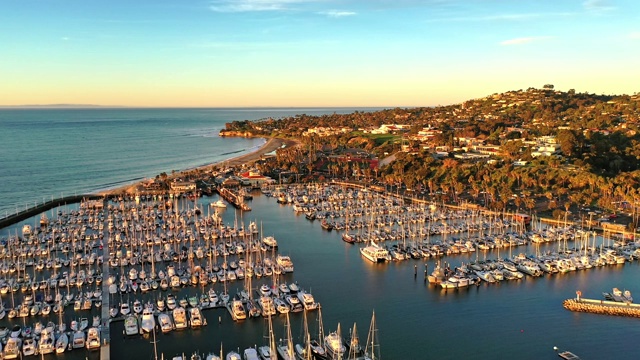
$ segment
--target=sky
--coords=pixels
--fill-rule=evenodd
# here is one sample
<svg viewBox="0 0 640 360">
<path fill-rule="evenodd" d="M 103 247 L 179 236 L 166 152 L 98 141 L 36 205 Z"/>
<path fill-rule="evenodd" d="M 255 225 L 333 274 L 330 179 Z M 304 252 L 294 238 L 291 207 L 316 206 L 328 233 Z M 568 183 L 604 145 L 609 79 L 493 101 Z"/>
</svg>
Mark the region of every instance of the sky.
<svg viewBox="0 0 640 360">
<path fill-rule="evenodd" d="M 501 92 L 554 84 L 556 89 L 601 94 L 632 94 L 640 90 L 640 2 L 636 0 L 242 0 L 3 0 L 0 4 L 0 105 L 53 104 L 83 104 L 154 107 L 304 107 L 313 106 L 336 107 L 405 107 L 446 105 Z"/>
</svg>

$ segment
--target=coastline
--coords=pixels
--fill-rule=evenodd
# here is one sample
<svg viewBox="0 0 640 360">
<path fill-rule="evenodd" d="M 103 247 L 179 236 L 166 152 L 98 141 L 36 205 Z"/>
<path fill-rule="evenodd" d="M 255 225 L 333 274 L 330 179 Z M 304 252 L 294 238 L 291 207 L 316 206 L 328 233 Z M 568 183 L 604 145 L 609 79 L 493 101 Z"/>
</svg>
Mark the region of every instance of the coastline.
<svg viewBox="0 0 640 360">
<path fill-rule="evenodd" d="M 265 138 L 266 142 L 259 148 L 251 152 L 219 161 L 192 168 L 181 170 L 169 175 L 167 179 L 173 179 L 182 177 L 193 171 L 210 171 L 215 167 L 223 164 L 229 167 L 236 167 L 252 163 L 262 158 L 263 156 L 283 147 L 289 147 L 296 146 L 300 143 L 298 140 L 278 138 Z M 96 195 L 102 196 L 106 196 L 126 193 L 131 194 L 136 192 L 143 181 L 136 181 L 136 182 L 115 188 L 97 192 Z"/>
</svg>

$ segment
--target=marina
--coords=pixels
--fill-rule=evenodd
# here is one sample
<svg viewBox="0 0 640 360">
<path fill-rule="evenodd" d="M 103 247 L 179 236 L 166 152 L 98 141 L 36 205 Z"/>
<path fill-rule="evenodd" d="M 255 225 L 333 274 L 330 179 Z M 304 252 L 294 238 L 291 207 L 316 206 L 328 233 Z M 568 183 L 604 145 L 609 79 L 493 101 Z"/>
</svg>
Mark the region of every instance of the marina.
<svg viewBox="0 0 640 360">
<path fill-rule="evenodd" d="M 97 210 L 92 211 L 98 221 L 88 221 L 92 212 L 87 209 L 87 222 L 95 225 L 97 230 L 88 227 L 81 242 L 74 244 L 72 240 L 69 248 L 78 248 L 87 258 L 78 259 L 77 267 L 81 267 L 79 259 L 83 259 L 85 274 L 89 273 L 87 266 L 93 266 L 93 275 L 110 274 L 100 281 L 103 286 L 102 293 L 110 295 L 102 297 L 102 306 L 107 306 L 99 309 L 94 306 L 84 307 L 92 314 L 98 309 L 103 320 L 109 318 L 91 333 L 95 334 L 101 328 L 99 334 L 112 332 L 110 341 L 120 342 L 118 335 L 114 339 L 113 334 L 120 332 L 132 341 L 146 333 L 143 326 L 144 312 L 147 311 L 155 317 L 160 328 L 160 315 L 167 315 L 162 317 L 165 324 L 156 336 L 180 336 L 174 330 L 182 329 L 191 335 L 203 331 L 207 332 L 212 323 L 218 328 L 228 321 L 236 321 L 240 327 L 249 326 L 251 332 L 256 333 L 255 319 L 266 319 L 274 316 L 297 315 L 293 327 L 300 328 L 300 313 L 319 308 L 315 299 L 307 300 L 307 292 L 296 284 L 297 276 L 293 266 L 296 256 L 276 255 L 276 245 L 280 254 L 288 248 L 282 245 L 283 239 L 279 234 L 274 233 L 278 238 L 253 234 L 259 229 L 254 220 L 238 226 L 237 213 L 219 209 L 206 215 L 201 209 L 199 217 L 210 220 L 201 222 L 197 220 L 196 209 L 200 209 L 201 204 L 207 204 L 211 200 L 204 199 L 194 202 L 181 198 L 159 200 L 143 199 L 138 203 L 133 199 L 123 202 L 115 201 L 105 202 L 105 213 L 100 217 L 101 212 Z M 435 233 L 428 235 L 434 243 L 439 242 L 443 249 L 442 254 L 414 259 L 425 263 L 425 290 L 435 289 L 444 282 L 428 281 L 426 272 L 429 265 L 433 269 L 432 276 L 437 271 L 459 273 L 460 269 L 453 270 L 448 266 L 444 265 L 437 270 L 439 265 L 453 263 L 456 258 L 461 258 L 461 264 L 466 263 L 469 274 L 476 274 L 474 285 L 480 285 L 481 281 L 490 284 L 482 269 L 473 270 L 472 266 L 490 266 L 499 262 L 489 249 L 481 259 L 474 259 L 481 250 L 454 253 L 451 249 L 455 248 L 456 241 L 452 239 L 448 242 L 442 241 L 452 234 Z M 76 284 L 73 290 L 71 285 L 68 289 L 58 287 L 62 298 L 66 299 L 68 294 L 74 294 L 72 300 L 64 303 L 70 312 L 75 312 L 77 303 L 79 314 L 83 314 L 83 302 L 89 287 L 84 282 L 79 288 L 77 275 L 81 269 L 76 269 L 76 279 L 67 278 L 67 284 Z M 258 196 L 254 200 L 262 205 L 289 212 L 281 215 L 315 226 L 304 217 L 296 216 L 289 206 L 271 202 L 272 197 Z M 44 253 L 51 257 L 51 269 L 55 271 L 56 255 L 62 255 L 60 271 L 69 270 L 74 263 L 70 261 L 69 268 L 64 268 L 64 244 L 69 243 L 61 241 L 57 246 L 53 241 L 48 245 L 56 250 Z M 170 228 L 171 210 L 182 207 L 177 205 L 165 207 L 164 212 L 159 210 L 162 204 L 167 205 L 167 200 L 177 204 L 187 205 L 179 212 L 185 219 L 173 223 L 179 227 Z M 333 234 L 324 231 L 318 226 L 318 234 L 331 237 L 337 246 L 348 248 L 354 246 L 341 240 L 340 230 Z M 96 235 L 93 239 L 93 232 L 100 233 L 100 223 L 110 238 L 108 251 L 101 251 L 100 237 Z M 404 261 L 387 258 L 375 272 L 386 272 L 385 268 L 394 263 L 400 264 Z M 202 309 L 201 321 L 193 322 L 192 313 L 189 309 Z M 169 241 L 163 242 L 163 234 L 169 234 L 169 230 L 180 241 L 173 242 Z M 539 243 L 527 242 L 516 246 L 527 248 L 539 248 Z M 166 229 L 161 231 L 155 224 L 159 218 L 165 219 Z M 552 272 L 542 272 L 536 276 L 544 277 L 540 282 L 549 281 Z M 384 244 L 399 243 L 401 239 L 376 239 Z M 35 223 L 31 228 L 32 236 L 46 236 L 46 232 L 35 231 Z M 73 216 L 80 216 L 80 211 L 66 215 L 67 222 L 74 223 Z M 451 226 L 465 216 L 451 214 Z M 126 227 L 132 231 L 125 240 L 123 236 L 116 238 L 117 233 L 123 234 Z M 168 309 L 170 302 L 175 310 L 170 312 L 160 310 L 162 305 Z M 270 277 L 265 275 L 265 267 L 267 263 L 271 264 Z M 245 279 L 252 279 L 254 285 L 249 285 L 251 291 L 247 291 Z M 89 339 L 87 326 L 83 348 L 87 348 Z M 137 230 L 133 217 L 134 213 L 138 218 L 141 228 Z M 135 327 L 131 322 L 127 328 L 125 319 L 131 319 L 136 318 Z M 360 263 L 377 265 L 361 256 Z M 39 260 L 34 259 L 30 264 L 35 270 L 38 266 Z M 24 296 L 18 288 L 15 294 L 22 301 Z M 254 276 L 238 278 L 243 273 L 251 272 Z M 162 279 L 166 280 L 168 290 L 162 290 Z M 274 265 L 278 265 L 279 277 L 274 276 Z M 247 264 L 261 264 L 263 268 L 248 267 Z M 400 247 L 388 246 L 389 250 L 399 251 Z M 236 276 L 229 276 L 232 262 L 235 269 L 232 273 Z M 146 231 L 141 224 L 154 225 Z M 244 256 L 238 257 L 238 245 L 242 248 L 241 252 Z M 56 221 L 56 214 L 49 216 L 50 221 Z M 47 262 L 43 260 L 43 271 L 47 270 Z M 545 246 L 552 248 L 557 246 L 557 242 Z M 405 267 L 411 272 L 411 260 Z M 324 303 L 328 301 L 321 295 L 317 295 Z M 185 309 L 182 316 L 175 309 Z M 125 308 L 133 314 L 122 314 Z M 312 287 L 316 289 L 315 282 L 308 282 Z M 366 199 L 366 203 L 374 203 L 373 199 Z M 334 216 L 331 221 L 338 222 L 339 218 Z M 89 347 L 94 348 L 96 342 L 92 342 Z M 291 291 L 295 290 L 296 296 L 291 296 Z M 372 214 L 365 214 L 363 218 L 368 218 Z M 242 238 L 237 234 L 244 230 Z M 92 265 L 91 253 L 95 259 Z M 132 224 L 125 226 L 126 220 Z M 450 279 L 456 274 L 448 274 Z M 222 269 L 225 263 L 228 270 Z M 272 314 L 264 316 L 262 312 Z M 96 277 L 92 280 L 96 285 Z M 410 254 L 405 260 L 411 259 Z M 414 278 L 418 275 L 413 271 Z M 51 274 L 43 273 L 45 277 Z M 84 317 L 89 319 L 94 315 Z M 78 332 L 66 335 L 74 335 Z"/>
<path fill-rule="evenodd" d="M 345 190 L 313 188 L 298 188 L 301 200 L 297 203 L 287 186 L 268 188 L 274 198 L 253 190 L 250 215 L 237 213 L 230 207 L 217 209 L 224 227 L 234 228 L 236 221 L 247 229 L 252 221 L 265 230 L 262 238 L 272 236 L 278 247 L 278 253 L 289 257 L 294 264 L 294 273 L 280 273 L 280 283 L 295 284 L 310 292 L 321 306 L 307 314 L 312 340 L 322 339 L 340 326 L 345 345 L 350 342 L 351 324 L 357 323 L 362 345 L 367 336 L 366 330 L 375 309 L 381 356 L 385 358 L 415 358 L 427 353 L 434 358 L 494 358 L 498 356 L 520 358 L 524 352 L 534 358 L 551 358 L 550 350 L 553 345 L 568 347 L 581 354 L 591 354 L 595 357 L 633 358 L 625 339 L 635 331 L 637 320 L 629 317 L 605 316 L 567 311 L 559 305 L 577 288 L 594 295 L 616 286 L 637 291 L 634 287 L 638 282 L 637 263 L 630 248 L 621 247 L 606 233 L 588 234 L 589 244 L 573 229 L 573 240 L 558 233 L 544 232 L 526 239 L 518 239 L 529 231 L 511 223 L 513 216 L 481 216 L 476 212 L 439 209 L 432 213 L 429 204 L 420 205 L 407 200 L 387 207 L 397 213 L 384 213 L 382 206 L 373 213 L 373 199 L 366 213 L 359 214 L 331 208 L 314 198 L 315 192 L 349 192 Z M 218 303 L 225 293 L 232 299 L 241 299 L 245 282 L 238 279 L 207 284 L 204 290 L 200 285 L 191 285 L 190 275 L 185 286 L 178 275 L 178 286 L 172 288 L 170 281 L 159 281 L 154 291 L 152 281 L 145 285 L 142 280 L 126 284 L 124 293 L 120 292 L 120 277 L 115 277 L 116 292 L 111 295 L 108 274 L 125 275 L 128 281 L 130 268 L 136 268 L 139 277 L 143 265 L 148 278 L 152 267 L 157 265 L 156 273 L 174 263 L 174 270 L 189 268 L 189 256 L 181 260 L 175 243 L 171 243 L 179 258 L 152 264 L 148 262 L 130 264 L 126 250 L 133 245 L 132 258 L 148 249 L 146 234 L 149 230 L 135 231 L 145 244 L 120 242 L 121 258 L 128 258 L 127 263 L 111 267 L 110 251 L 105 251 L 106 243 L 93 242 L 92 234 L 108 233 L 109 221 L 106 213 L 102 220 L 98 219 L 98 230 L 85 230 L 85 237 L 76 239 L 80 254 L 89 256 L 73 265 L 76 271 L 76 287 L 69 286 L 74 298 L 63 309 L 61 322 L 53 306 L 38 315 L 8 318 L 9 311 L 22 303 L 29 291 L 22 292 L 22 286 L 2 295 L 6 315 L 0 322 L 8 332 L 17 325 L 31 332 L 51 322 L 55 325 L 65 323 L 68 344 L 79 343 L 74 350 L 62 352 L 67 359 L 104 358 L 151 357 L 155 349 L 166 358 L 181 354 L 188 356 L 196 353 L 202 356 L 233 352 L 243 354 L 246 349 L 266 346 L 268 342 L 268 321 L 272 321 L 274 340 L 286 339 L 286 309 L 289 308 L 290 326 L 295 351 L 297 344 L 304 344 L 304 311 L 292 312 L 290 303 L 280 296 L 271 296 L 276 315 L 249 317 L 241 321 L 234 321 L 225 306 L 202 307 L 203 325 L 194 329 L 188 324 L 189 316 L 185 307 L 183 329 L 176 332 L 173 313 L 166 310 L 173 303 L 177 309 L 181 299 L 189 307 L 189 299 L 203 300 L 204 295 Z M 108 148 L 111 144 L 84 144 L 88 156 L 80 177 L 67 175 L 74 170 L 52 160 L 61 157 L 54 154 L 50 157 L 24 160 L 28 168 L 15 163 L 7 164 L 7 169 L 17 168 L 24 173 L 30 168 L 36 168 L 45 173 L 55 173 L 46 164 L 56 164 L 56 169 L 65 172 L 64 181 L 31 178 L 34 186 L 23 184 L 25 177 L 20 177 L 20 184 L 13 185 L 11 176 L 5 177 L 6 203 L 1 204 L 9 214 L 32 205 L 13 205 L 21 199 L 37 199 L 45 194 L 44 202 L 54 193 L 86 193 L 111 183 L 117 184 L 182 166 L 194 166 L 211 160 L 210 154 L 206 159 L 189 157 L 202 151 L 216 154 L 230 151 L 210 149 L 205 141 L 194 134 L 208 133 L 195 124 L 185 137 L 162 138 L 165 149 L 150 145 L 159 142 L 154 129 L 135 130 L 121 136 L 123 145 L 137 143 L 136 152 L 144 146 L 155 150 L 127 153 L 126 147 L 122 151 L 130 156 L 128 162 L 115 170 L 107 161 L 89 150 L 95 148 Z M 490 279 L 483 271 L 471 267 L 503 263 L 503 270 L 522 253 L 527 260 L 539 259 L 539 255 L 552 255 L 559 260 L 568 250 L 577 253 L 586 250 L 589 257 L 612 250 L 616 264 L 571 270 L 554 274 L 543 271 L 539 276 L 526 275 L 516 268 L 513 275 L 522 274 L 521 280 L 474 281 L 473 286 L 444 289 L 439 285 L 451 277 L 444 278 L 446 272 L 466 267 L 469 277 Z M 156 313 L 157 330 L 149 336 L 141 335 L 139 321 L 129 321 L 128 334 L 125 330 L 127 317 L 120 314 L 121 308 L 133 313 L 136 299 L 143 305 L 151 302 L 157 310 L 164 304 L 165 310 Z M 42 266 L 35 258 L 32 265 L 22 267 L 22 259 L 14 272 L 1 275 L 5 281 L 17 277 L 17 270 L 35 280 L 49 279 L 55 267 L 55 259 L 50 269 L 45 260 L 48 256 L 66 258 L 63 243 L 56 241 L 59 250 L 37 255 L 43 258 Z M 87 331 L 70 333 L 72 322 L 85 323 L 90 328 L 96 315 L 103 321 L 99 332 L 104 341 L 100 352 L 86 349 Z M 374 263 L 363 257 L 359 249 L 367 245 L 365 233 L 370 227 L 378 245 L 389 252 L 393 251 L 395 260 Z M 22 238 L 24 226 L 28 224 L 32 231 L 40 228 L 39 210 L 32 216 L 0 230 L 0 239 Z M 67 133 L 54 133 L 40 122 L 28 130 L 29 135 L 52 150 Z M 196 206 L 201 214 L 212 216 L 215 209 L 210 205 L 220 199 L 215 196 L 178 201 L 195 213 Z M 269 301 L 261 302 L 263 284 L 272 289 L 273 280 L 268 280 L 263 274 L 262 279 L 253 278 L 253 300 L 261 311 L 270 308 Z M 86 270 L 82 293 L 93 292 L 91 310 L 82 299 L 76 312 L 77 276 L 80 270 Z M 49 221 L 56 221 L 59 211 L 66 214 L 80 211 L 79 204 L 63 203 L 60 208 L 45 210 Z M 406 250 L 419 240 L 429 246 L 429 256 L 413 257 Z M 173 164 L 141 169 L 143 175 L 132 170 L 130 164 L 136 168 L 153 163 L 152 158 L 176 160 Z M 87 274 L 91 266 L 80 262 L 91 260 L 90 252 L 95 252 L 93 286 L 89 286 Z M 70 275 L 72 260 L 67 266 L 63 265 L 55 271 L 62 277 L 63 269 Z M 102 289 L 102 301 L 94 301 L 98 280 Z M 480 232 L 462 223 L 482 227 L 486 238 L 480 238 Z M 531 230 L 541 230 L 538 220 L 533 217 Z M 384 206 L 400 200 L 396 197 L 386 197 Z M 116 121 L 113 133 L 121 134 L 121 122 Z M 346 229 L 346 224 L 353 221 L 363 226 Z M 46 129 L 47 137 L 33 136 L 41 129 Z M 64 338 L 61 334 L 56 341 L 62 351 Z M 201 267 L 206 255 L 199 262 L 194 251 L 193 261 Z M 505 233 L 506 239 L 486 239 L 488 233 L 499 238 Z M 33 301 L 44 292 L 43 302 L 47 292 L 37 289 Z M 64 299 L 68 289 L 58 286 Z M 97 267 L 98 254 L 102 254 L 102 265 Z M 224 254 L 216 259 L 219 267 L 224 259 Z M 101 132 L 110 131 L 102 124 L 98 124 Z M 91 247 L 85 250 L 87 232 Z M 319 328 L 325 329 L 325 336 L 318 336 Z M 421 235 L 420 228 L 434 230 Z M 141 204 L 158 200 L 143 198 Z M 141 110 L 140 117 L 154 112 Z M 118 310 L 114 318 L 110 317 L 111 309 Z M 38 185 L 54 186 L 54 190 L 43 188 Z M 121 113 L 139 113 L 132 110 L 122 110 Z M 217 298 L 208 295 L 212 287 Z M 74 233 L 77 229 L 67 228 L 65 232 Z M 306 216 L 320 219 L 316 221 L 308 221 Z M 56 118 L 56 114 L 47 113 L 48 118 Z M 27 126 L 28 122 L 20 121 L 20 127 Z M 310 211 L 292 211 L 296 207 Z M 240 149 L 252 147 L 243 143 Z M 422 211 L 422 224 L 417 211 Z M 49 354 L 43 358 L 52 358 L 57 355 Z M 11 293 L 17 296 L 12 304 Z M 158 252 L 162 244 L 154 245 Z M 229 265 L 233 258 L 227 254 Z M 561 221 L 557 228 L 565 228 Z M 322 322 L 317 316 L 322 311 Z M 320 225 L 326 219 L 326 228 Z M 593 340 L 607 338 L 606 342 Z M 499 225 L 508 221 L 510 226 Z M 330 224 L 333 231 L 326 231 Z M 463 335 L 465 342 L 458 341 Z"/>
</svg>

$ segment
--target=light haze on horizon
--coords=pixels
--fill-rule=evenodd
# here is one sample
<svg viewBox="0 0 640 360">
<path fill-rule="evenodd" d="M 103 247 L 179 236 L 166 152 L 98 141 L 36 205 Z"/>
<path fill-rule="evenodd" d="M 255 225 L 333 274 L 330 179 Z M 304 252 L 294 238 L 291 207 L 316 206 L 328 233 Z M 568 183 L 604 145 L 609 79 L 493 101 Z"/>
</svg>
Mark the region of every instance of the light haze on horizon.
<svg viewBox="0 0 640 360">
<path fill-rule="evenodd" d="M 167 0 L 105 1 L 8 0 L 0 3 L 0 105 L 53 104 L 84 104 L 134 106 L 203 107 L 240 107 L 249 106 L 294 107 L 316 106 L 339 107 L 433 106 L 450 104 L 495 93 L 554 84 L 556 89 L 603 94 L 632 94 L 640 90 L 640 72 L 637 68 L 640 51 L 640 2 L 629 0 L 573 0 L 551 1 L 457 0 Z"/>
</svg>

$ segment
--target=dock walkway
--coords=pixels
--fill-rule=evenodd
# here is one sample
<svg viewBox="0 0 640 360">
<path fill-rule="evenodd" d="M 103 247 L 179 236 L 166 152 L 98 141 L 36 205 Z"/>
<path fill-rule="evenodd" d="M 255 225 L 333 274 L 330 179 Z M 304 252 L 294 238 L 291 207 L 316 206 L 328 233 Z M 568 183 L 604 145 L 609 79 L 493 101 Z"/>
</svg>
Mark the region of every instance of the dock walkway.
<svg viewBox="0 0 640 360">
<path fill-rule="evenodd" d="M 105 197 L 103 207 L 104 217 L 103 242 L 102 255 L 103 253 L 102 274 L 103 279 L 102 284 L 102 330 L 101 328 L 102 345 L 100 349 L 100 360 L 110 360 L 110 316 L 109 312 L 110 308 L 109 277 L 109 243 L 110 237 L 108 233 L 108 222 L 109 214 L 108 199 Z"/>
</svg>

